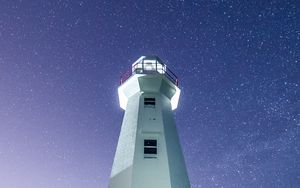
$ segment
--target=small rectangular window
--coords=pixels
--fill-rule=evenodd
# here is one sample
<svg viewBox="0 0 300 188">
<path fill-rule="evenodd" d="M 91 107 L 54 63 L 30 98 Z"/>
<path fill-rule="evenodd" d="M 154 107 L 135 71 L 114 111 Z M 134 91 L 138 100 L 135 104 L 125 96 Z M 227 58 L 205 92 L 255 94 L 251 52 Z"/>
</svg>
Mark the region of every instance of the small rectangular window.
<svg viewBox="0 0 300 188">
<path fill-rule="evenodd" d="M 145 139 L 144 142 L 144 158 L 157 158 L 157 140 L 151 139 Z"/>
<path fill-rule="evenodd" d="M 144 150 L 144 154 L 157 154 L 157 148 L 146 148 L 145 146 Z"/>
<path fill-rule="evenodd" d="M 144 106 L 147 107 L 155 107 L 155 98 L 144 98 Z"/>
<path fill-rule="evenodd" d="M 144 140 L 144 145 L 145 147 L 150 146 L 156 147 L 157 145 L 157 140 Z"/>
</svg>

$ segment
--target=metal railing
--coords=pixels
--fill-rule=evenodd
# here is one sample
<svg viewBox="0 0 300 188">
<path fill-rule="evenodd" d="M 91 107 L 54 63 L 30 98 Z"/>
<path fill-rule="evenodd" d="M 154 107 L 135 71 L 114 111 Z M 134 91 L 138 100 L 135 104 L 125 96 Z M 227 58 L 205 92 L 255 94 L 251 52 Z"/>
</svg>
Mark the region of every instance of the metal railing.
<svg viewBox="0 0 300 188">
<path fill-rule="evenodd" d="M 122 84 L 132 76 L 132 75 L 137 74 L 159 74 L 164 75 L 173 83 L 177 86 L 178 86 L 178 79 L 176 75 L 164 64 L 160 62 L 157 60 L 149 60 L 153 62 L 147 62 L 147 59 L 142 59 L 142 60 L 132 65 L 132 69 L 130 70 L 129 70 L 122 75 L 120 79 L 120 85 Z"/>
</svg>

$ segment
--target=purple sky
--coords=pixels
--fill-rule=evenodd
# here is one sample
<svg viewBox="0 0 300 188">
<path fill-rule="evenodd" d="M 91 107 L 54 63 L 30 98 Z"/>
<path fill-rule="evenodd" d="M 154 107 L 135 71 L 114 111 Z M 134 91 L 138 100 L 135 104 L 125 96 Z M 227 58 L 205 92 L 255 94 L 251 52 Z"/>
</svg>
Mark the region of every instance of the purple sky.
<svg viewBox="0 0 300 188">
<path fill-rule="evenodd" d="M 179 106 L 174 113 L 183 149 L 192 188 L 206 188 L 211 187 L 222 188 L 282 188 L 294 188 L 300 186 L 300 96 L 299 92 L 300 72 L 300 5 L 298 1 L 273 0 L 269 1 L 252 0 L 248 2 L 223 0 L 177 1 L 85 1 L 70 0 L 50 1 L 1 1 L 0 12 L 0 188 L 107 188 L 109 177 L 122 120 L 123 112 L 119 106 L 117 91 L 120 76 L 129 69 L 132 63 L 142 55 L 152 54 L 158 55 L 179 78 L 179 86 L 182 90 Z"/>
</svg>

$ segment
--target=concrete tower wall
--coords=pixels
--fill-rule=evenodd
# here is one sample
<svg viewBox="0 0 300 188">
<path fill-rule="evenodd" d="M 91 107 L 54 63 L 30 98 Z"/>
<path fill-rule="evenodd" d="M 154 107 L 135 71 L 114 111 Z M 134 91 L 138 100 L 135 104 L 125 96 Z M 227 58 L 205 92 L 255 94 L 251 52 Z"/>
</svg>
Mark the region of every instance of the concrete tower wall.
<svg viewBox="0 0 300 188">
<path fill-rule="evenodd" d="M 188 178 L 184 159 L 179 139 L 177 132 L 177 130 L 171 109 L 170 103 L 165 101 L 163 104 L 162 113 L 163 119 L 163 123 L 167 130 L 166 132 L 165 130 L 166 146 L 168 156 L 169 168 L 170 173 L 171 185 L 172 188 L 185 188 L 190 187 L 189 181 Z"/>
<path fill-rule="evenodd" d="M 112 170 L 109 188 L 188 188 L 190 187 L 187 175 L 185 164 L 178 137 L 172 111 L 171 99 L 179 89 L 162 75 L 134 75 L 119 87 L 119 94 L 127 98 L 124 107 L 126 109 L 120 134 L 119 140 Z M 151 140 L 156 142 L 156 154 L 149 154 L 145 152 L 145 142 Z M 145 103 L 146 99 L 154 100 L 150 106 Z"/>
<path fill-rule="evenodd" d="M 168 157 L 166 147 L 166 143 L 164 133 L 164 127 L 162 114 L 161 107 L 161 102 L 164 98 L 158 93 L 144 93 L 141 97 L 140 101 L 140 105 L 138 125 L 137 133 L 136 148 L 135 156 L 134 160 L 133 173 L 135 180 L 132 185 L 132 188 L 151 188 L 155 187 L 162 188 L 171 188 L 171 184 L 170 179 Z M 144 139 L 151 139 L 157 140 L 157 158 L 145 158 L 144 151 Z M 156 99 L 156 103 L 155 108 L 150 108 L 144 107 L 144 97 L 152 97 Z"/>
<path fill-rule="evenodd" d="M 137 115 L 139 112 L 139 100 L 137 100 L 141 93 L 137 93 L 131 97 L 128 102 L 128 108 L 125 112 L 122 124 L 120 134 L 116 151 L 112 169 L 110 183 L 109 187 L 114 188 L 118 187 L 127 188 L 131 188 L 132 170 L 133 161 L 134 157 L 137 128 L 138 117 Z"/>
</svg>

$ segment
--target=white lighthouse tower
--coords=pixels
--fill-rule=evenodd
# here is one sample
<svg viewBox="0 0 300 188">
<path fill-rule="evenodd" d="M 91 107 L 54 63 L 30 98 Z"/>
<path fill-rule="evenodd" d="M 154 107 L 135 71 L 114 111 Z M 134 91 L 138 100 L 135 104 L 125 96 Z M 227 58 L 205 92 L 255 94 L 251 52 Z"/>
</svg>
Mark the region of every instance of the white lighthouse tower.
<svg viewBox="0 0 300 188">
<path fill-rule="evenodd" d="M 177 78 L 157 56 L 141 56 L 132 66 L 132 70 L 121 78 L 121 84 L 118 90 L 120 105 L 125 111 L 119 139 L 111 173 L 109 188 L 190 188 L 190 184 L 188 178 L 185 164 L 173 116 L 172 110 L 177 108 L 180 93 Z"/>
</svg>

